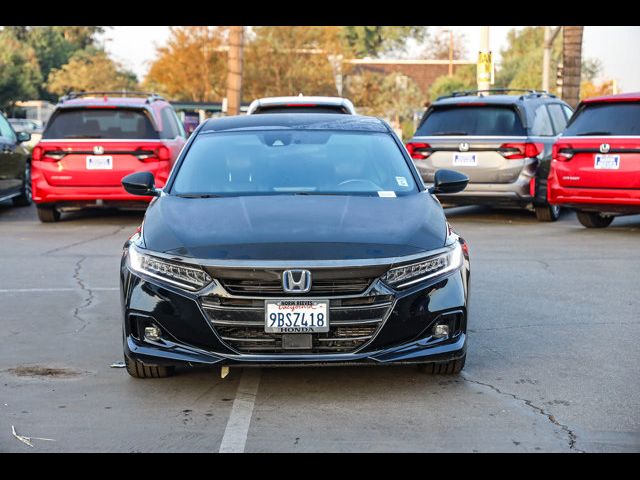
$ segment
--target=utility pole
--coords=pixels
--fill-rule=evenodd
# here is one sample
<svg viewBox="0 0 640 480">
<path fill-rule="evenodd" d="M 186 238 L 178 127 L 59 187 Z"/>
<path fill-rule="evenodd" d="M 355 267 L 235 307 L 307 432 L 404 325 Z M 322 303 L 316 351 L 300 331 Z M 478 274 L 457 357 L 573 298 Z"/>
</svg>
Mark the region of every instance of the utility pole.
<svg viewBox="0 0 640 480">
<path fill-rule="evenodd" d="M 542 77 L 542 90 L 549 91 L 549 82 L 550 72 L 551 54 L 552 46 L 555 39 L 560 31 L 562 27 L 558 26 L 552 33 L 551 27 L 545 25 L 544 30 L 543 70 Z"/>
<path fill-rule="evenodd" d="M 482 26 L 480 34 L 480 50 L 478 55 L 477 72 L 477 80 L 478 90 L 490 90 L 492 74 L 492 64 L 493 66 L 492 55 L 490 49 L 489 32 L 489 26 Z"/>
<path fill-rule="evenodd" d="M 228 74 L 227 81 L 227 115 L 238 115 L 240 111 L 242 91 L 243 51 L 244 26 L 230 26 L 229 31 Z"/>
<path fill-rule="evenodd" d="M 564 69 L 563 74 L 563 83 L 562 98 L 575 109 L 579 101 L 580 93 L 581 65 L 583 26 L 563 26 L 563 56 L 562 61 Z"/>
</svg>

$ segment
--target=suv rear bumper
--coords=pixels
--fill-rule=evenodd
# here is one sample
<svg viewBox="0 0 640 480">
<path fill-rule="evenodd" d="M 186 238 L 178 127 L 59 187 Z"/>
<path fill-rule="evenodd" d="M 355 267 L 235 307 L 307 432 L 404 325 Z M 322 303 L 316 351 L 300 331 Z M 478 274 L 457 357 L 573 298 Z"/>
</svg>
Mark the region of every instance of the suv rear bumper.
<svg viewBox="0 0 640 480">
<path fill-rule="evenodd" d="M 85 204 L 93 206 L 100 206 L 100 203 L 125 202 L 129 202 L 137 204 L 144 203 L 148 203 L 154 197 L 145 197 L 133 195 L 126 192 L 121 185 L 115 186 L 53 186 L 48 183 L 43 173 L 36 166 L 32 170 L 32 190 L 33 200 L 35 204 L 52 203 L 76 203 Z M 97 199 L 103 201 L 96 204 Z"/>
<path fill-rule="evenodd" d="M 552 172 L 549 178 L 548 188 L 549 196 L 549 202 L 553 204 L 562 205 L 578 209 L 625 213 L 640 213 L 640 189 L 615 189 L 599 188 L 567 187 L 561 186 Z"/>
<path fill-rule="evenodd" d="M 499 184 L 491 184 L 469 183 L 467 187 L 461 192 L 454 194 L 440 194 L 436 196 L 444 203 L 463 205 L 481 204 L 482 205 L 510 205 L 523 206 L 532 202 L 535 197 L 531 195 L 530 186 L 531 177 L 521 177 L 513 183 Z"/>
</svg>

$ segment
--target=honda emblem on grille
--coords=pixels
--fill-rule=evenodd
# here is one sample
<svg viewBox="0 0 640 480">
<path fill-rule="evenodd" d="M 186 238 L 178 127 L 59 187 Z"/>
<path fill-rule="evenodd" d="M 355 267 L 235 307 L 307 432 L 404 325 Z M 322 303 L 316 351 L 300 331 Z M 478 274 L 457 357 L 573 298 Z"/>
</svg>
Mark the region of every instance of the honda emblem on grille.
<svg viewBox="0 0 640 480">
<path fill-rule="evenodd" d="M 459 151 L 461 152 L 465 152 L 469 151 L 470 145 L 469 147 L 469 143 L 464 142 L 459 144 Z"/>
<path fill-rule="evenodd" d="M 288 293 L 306 293 L 310 291 L 312 282 L 311 281 L 311 272 L 307 270 L 285 270 L 283 273 L 282 280 L 283 290 Z"/>
<path fill-rule="evenodd" d="M 610 150 L 610 145 L 605 143 L 600 145 L 600 152 L 604 154 L 609 152 Z"/>
<path fill-rule="evenodd" d="M 104 152 L 104 147 L 102 146 L 94 146 L 93 149 L 93 153 L 97 155 L 102 155 Z"/>
</svg>

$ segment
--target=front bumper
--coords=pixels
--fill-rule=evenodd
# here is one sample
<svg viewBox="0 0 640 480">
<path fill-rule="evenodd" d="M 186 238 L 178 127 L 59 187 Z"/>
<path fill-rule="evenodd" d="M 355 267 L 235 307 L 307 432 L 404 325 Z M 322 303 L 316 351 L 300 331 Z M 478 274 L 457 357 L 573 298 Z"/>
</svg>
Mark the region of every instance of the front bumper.
<svg viewBox="0 0 640 480">
<path fill-rule="evenodd" d="M 346 353 L 317 353 L 291 352 L 262 354 L 242 352 L 225 342 L 202 307 L 202 297 L 139 276 L 131 272 L 123 259 L 121 271 L 121 288 L 124 325 L 124 347 L 127 355 L 149 365 L 220 365 L 269 366 L 408 364 L 450 361 L 462 357 L 466 351 L 467 308 L 469 267 L 466 256 L 462 267 L 442 277 L 429 280 L 402 291 L 391 291 L 377 279 L 363 295 L 392 295 L 393 301 L 384 321 L 371 340 L 361 347 Z M 434 338 L 431 333 L 433 326 L 444 317 L 457 319 L 451 335 L 444 338 Z M 140 321 L 156 324 L 163 332 L 163 338 L 153 342 L 140 335 Z M 231 295 L 222 293 L 230 298 L 245 298 Z"/>
</svg>

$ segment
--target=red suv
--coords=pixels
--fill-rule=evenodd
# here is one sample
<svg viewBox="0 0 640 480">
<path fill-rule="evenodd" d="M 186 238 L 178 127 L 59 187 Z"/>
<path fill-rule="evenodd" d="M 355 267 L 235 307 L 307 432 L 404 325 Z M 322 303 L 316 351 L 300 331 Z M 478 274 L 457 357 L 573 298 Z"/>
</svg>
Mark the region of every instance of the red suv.
<svg viewBox="0 0 640 480">
<path fill-rule="evenodd" d="M 640 92 L 591 98 L 581 102 L 566 129 L 553 146 L 553 158 L 548 179 L 549 203 L 571 207 L 577 210 L 578 219 L 587 228 L 602 228 L 608 226 L 616 215 L 640 213 Z"/>
<path fill-rule="evenodd" d="M 60 100 L 43 133 L 42 139 L 35 147 L 32 153 L 32 191 L 39 218 L 42 222 L 54 222 L 60 219 L 60 212 L 90 207 L 108 207 L 145 208 L 152 197 L 145 199 L 127 193 L 121 185 L 122 177 L 140 171 L 152 172 L 159 187 L 163 186 L 176 159 L 186 140 L 185 131 L 172 106 L 159 95 L 141 92 L 84 92 L 70 94 Z"/>
</svg>

